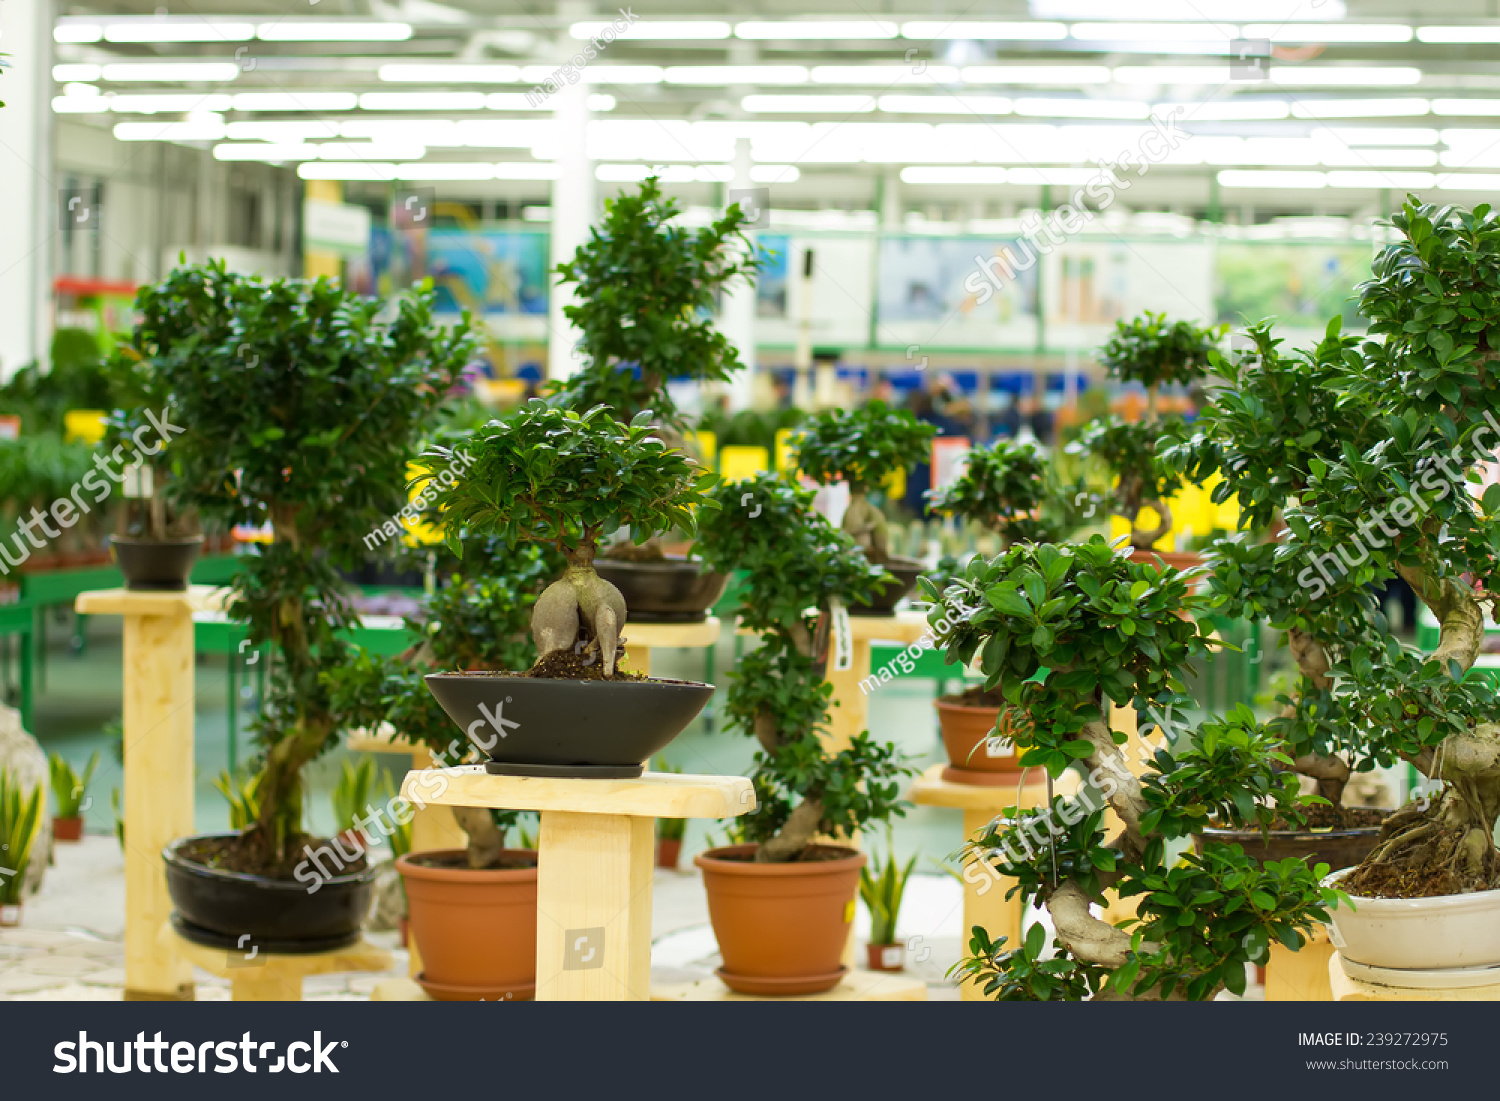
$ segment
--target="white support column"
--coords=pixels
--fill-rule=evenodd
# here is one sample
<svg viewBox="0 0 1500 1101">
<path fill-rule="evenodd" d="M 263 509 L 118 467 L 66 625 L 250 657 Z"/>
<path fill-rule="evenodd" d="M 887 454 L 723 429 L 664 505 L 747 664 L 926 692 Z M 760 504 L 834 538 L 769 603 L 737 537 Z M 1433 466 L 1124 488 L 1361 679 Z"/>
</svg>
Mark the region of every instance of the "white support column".
<svg viewBox="0 0 1500 1101">
<path fill-rule="evenodd" d="M 50 152 L 51 34 L 51 7 L 48 0 L 6 0 L 0 7 L 0 48 L 10 55 L 8 67 L 0 80 L 0 176 L 0 209 L 9 212 L 6 228 L 0 235 L 0 381 L 33 361 L 46 363 L 51 329 L 51 256 L 58 215 Z"/>
<path fill-rule="evenodd" d="M 753 285 L 738 283 L 725 292 L 718 328 L 734 343 L 744 367 L 729 383 L 729 398 L 731 410 L 738 411 L 751 408 L 754 397 L 754 381 L 756 358 L 755 330 L 756 312 L 756 292 Z M 736 139 L 731 188 L 736 190 L 752 188 L 750 142 L 744 137 Z M 748 233 L 753 245 L 757 237 L 753 230 Z"/>
<path fill-rule="evenodd" d="M 595 168 L 587 153 L 587 133 L 592 114 L 588 106 L 589 86 L 583 78 L 573 84 L 565 84 L 551 95 L 556 136 L 558 177 L 552 185 L 550 251 L 551 267 L 572 259 L 577 248 L 587 240 L 596 205 Z M 548 378 L 562 379 L 576 372 L 580 365 L 572 350 L 580 336 L 563 315 L 563 307 L 573 300 L 572 287 L 559 287 L 553 275 L 549 309 Z M 572 56 L 581 44 L 567 36 L 566 27 L 573 22 L 587 20 L 592 14 L 591 5 L 564 0 L 558 4 L 559 22 L 564 29 L 554 52 L 559 65 Z"/>
</svg>

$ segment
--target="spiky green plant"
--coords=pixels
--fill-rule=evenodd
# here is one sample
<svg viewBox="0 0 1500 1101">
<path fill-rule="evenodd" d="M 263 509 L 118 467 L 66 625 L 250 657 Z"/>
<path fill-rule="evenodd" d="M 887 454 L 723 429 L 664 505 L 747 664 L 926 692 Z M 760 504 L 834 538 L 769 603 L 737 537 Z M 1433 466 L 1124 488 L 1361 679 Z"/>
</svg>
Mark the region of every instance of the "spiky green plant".
<svg viewBox="0 0 1500 1101">
<path fill-rule="evenodd" d="M 29 795 L 20 780 L 7 771 L 0 771 L 0 904 L 14 905 L 19 903 L 34 844 L 39 832 L 44 793 L 40 784 L 31 789 Z"/>
<path fill-rule="evenodd" d="M 54 752 L 49 759 L 49 774 L 58 818 L 68 819 L 80 817 L 86 792 L 99 762 L 99 753 L 96 749 L 92 754 L 82 774 L 78 774 L 64 758 Z"/>
<path fill-rule="evenodd" d="M 860 895 L 870 913 L 872 921 L 870 944 L 887 945 L 896 943 L 897 924 L 905 890 L 918 858 L 917 854 L 913 855 L 902 868 L 897 866 L 892 829 L 887 826 L 887 857 L 882 863 L 877 857 L 861 870 Z"/>
</svg>

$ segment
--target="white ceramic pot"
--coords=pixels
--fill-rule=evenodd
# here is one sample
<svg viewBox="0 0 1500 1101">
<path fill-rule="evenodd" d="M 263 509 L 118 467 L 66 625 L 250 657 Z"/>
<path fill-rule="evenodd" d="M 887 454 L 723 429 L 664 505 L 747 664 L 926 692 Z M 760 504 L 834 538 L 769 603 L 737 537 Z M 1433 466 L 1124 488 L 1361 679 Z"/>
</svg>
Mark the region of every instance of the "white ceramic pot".
<svg viewBox="0 0 1500 1101">
<path fill-rule="evenodd" d="M 1500 965 L 1500 889 L 1464 894 L 1412 899 L 1389 899 L 1348 896 L 1355 909 L 1344 903 L 1331 911 L 1330 939 L 1344 958 L 1372 967 L 1410 970 L 1488 967 Z M 1335 888 L 1352 869 L 1344 869 L 1326 877 L 1323 884 Z"/>
</svg>

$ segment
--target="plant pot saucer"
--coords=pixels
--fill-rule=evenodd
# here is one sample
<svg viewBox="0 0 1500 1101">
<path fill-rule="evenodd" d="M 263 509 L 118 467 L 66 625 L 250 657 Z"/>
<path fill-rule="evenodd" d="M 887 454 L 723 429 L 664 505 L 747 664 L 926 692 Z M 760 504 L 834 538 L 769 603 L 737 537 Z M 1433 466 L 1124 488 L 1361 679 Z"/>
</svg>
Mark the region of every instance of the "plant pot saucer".
<svg viewBox="0 0 1500 1101">
<path fill-rule="evenodd" d="M 1500 965 L 1465 967 L 1446 969 L 1404 969 L 1381 967 L 1359 963 L 1340 955 L 1340 964 L 1346 976 L 1357 981 L 1387 986 L 1421 989 L 1461 989 L 1500 984 Z"/>
<path fill-rule="evenodd" d="M 534 1001 L 536 986 L 535 982 L 497 987 L 480 984 L 462 984 L 435 982 L 427 978 L 425 971 L 415 976 L 415 982 L 437 1001 Z"/>
<path fill-rule="evenodd" d="M 484 763 L 486 773 L 493 775 L 579 779 L 632 779 L 640 777 L 644 771 L 644 766 L 522 764 L 514 764 L 491 760 Z"/>
<path fill-rule="evenodd" d="M 191 923 L 174 911 L 170 918 L 173 929 L 190 942 L 205 947 L 223 950 L 248 959 L 246 945 L 259 950 L 259 954 L 308 955 L 339 950 L 353 945 L 360 940 L 360 930 L 343 935 L 304 939 L 257 938 L 241 944 L 242 937 L 219 933 Z"/>
<path fill-rule="evenodd" d="M 786 978 L 735 975 L 720 967 L 714 973 L 732 990 L 738 993 L 756 996 L 784 996 L 813 994 L 825 992 L 838 985 L 849 972 L 848 966 L 841 966 L 837 970 L 819 975 L 808 975 Z"/>
</svg>

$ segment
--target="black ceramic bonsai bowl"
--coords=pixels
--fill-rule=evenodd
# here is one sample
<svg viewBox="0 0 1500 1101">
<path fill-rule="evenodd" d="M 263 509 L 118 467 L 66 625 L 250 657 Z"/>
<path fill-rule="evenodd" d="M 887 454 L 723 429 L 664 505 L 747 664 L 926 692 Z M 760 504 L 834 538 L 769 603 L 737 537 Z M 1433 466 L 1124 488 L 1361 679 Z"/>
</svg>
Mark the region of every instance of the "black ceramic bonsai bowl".
<svg viewBox="0 0 1500 1101">
<path fill-rule="evenodd" d="M 313 953 L 354 942 L 369 911 L 377 869 L 372 865 L 356 872 L 343 870 L 351 862 L 328 841 L 296 870 L 292 879 L 280 879 L 213 868 L 187 859 L 184 849 L 199 836 L 175 839 L 163 850 L 168 890 L 176 911 L 174 922 L 194 942 L 233 948 L 251 945 L 285 954 Z M 208 836 L 227 839 L 236 836 L 232 833 Z"/>
<path fill-rule="evenodd" d="M 204 540 L 199 536 L 173 540 L 154 540 L 115 536 L 110 537 L 111 557 L 124 575 L 127 589 L 133 591 L 187 591 L 193 565 L 197 558 Z"/>
<path fill-rule="evenodd" d="M 656 680 L 592 681 L 504 676 L 480 672 L 429 673 L 423 679 L 445 712 L 490 759 L 487 770 L 496 774 L 596 778 L 628 778 L 641 775 L 644 763 L 670 743 L 705 708 L 715 687 L 695 682 Z"/>
<path fill-rule="evenodd" d="M 866 603 L 851 604 L 849 611 L 851 615 L 888 617 L 894 615 L 896 604 L 914 589 L 925 568 L 921 562 L 910 558 L 893 557 L 882 565 L 891 579 L 879 592 Z"/>
<path fill-rule="evenodd" d="M 632 622 L 643 623 L 684 623 L 701 622 L 722 596 L 728 583 L 727 575 L 705 569 L 700 560 L 677 558 L 639 562 L 602 557 L 595 560 L 594 567 L 599 576 L 615 586 L 622 594 Z"/>
</svg>

